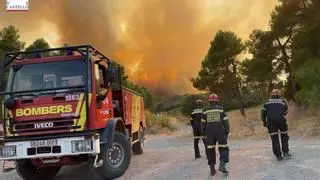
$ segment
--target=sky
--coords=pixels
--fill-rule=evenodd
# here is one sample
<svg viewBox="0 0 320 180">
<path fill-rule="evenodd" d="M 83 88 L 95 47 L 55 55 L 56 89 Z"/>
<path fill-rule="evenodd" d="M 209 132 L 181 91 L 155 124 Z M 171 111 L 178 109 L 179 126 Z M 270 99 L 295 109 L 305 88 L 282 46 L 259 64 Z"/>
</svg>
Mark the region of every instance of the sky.
<svg viewBox="0 0 320 180">
<path fill-rule="evenodd" d="M 57 47 L 64 44 L 74 45 L 83 44 L 91 44 L 109 57 L 124 65 L 131 81 L 148 87 L 152 89 L 158 89 L 178 94 L 191 93 L 198 91 L 192 87 L 190 79 L 196 76 L 201 66 L 201 62 L 206 55 L 211 41 L 218 30 L 228 30 L 233 31 L 245 41 L 254 29 L 260 29 L 267 30 L 271 12 L 277 4 L 277 0 L 133 0 L 45 0 L 29 0 L 29 11 L 23 12 L 6 12 L 4 5 L 0 10 L 0 29 L 11 24 L 19 28 L 21 37 L 28 45 L 38 38 L 43 38 L 49 42 L 52 47 Z"/>
</svg>

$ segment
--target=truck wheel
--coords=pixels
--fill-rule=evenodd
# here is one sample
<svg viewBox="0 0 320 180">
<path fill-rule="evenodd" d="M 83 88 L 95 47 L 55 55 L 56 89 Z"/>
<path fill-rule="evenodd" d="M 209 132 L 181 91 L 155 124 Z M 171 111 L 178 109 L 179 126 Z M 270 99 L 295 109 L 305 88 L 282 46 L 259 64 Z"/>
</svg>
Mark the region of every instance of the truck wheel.
<svg viewBox="0 0 320 180">
<path fill-rule="evenodd" d="M 142 154 L 144 149 L 144 132 L 142 126 L 140 126 L 138 133 L 138 135 L 139 141 L 134 144 L 133 143 L 132 151 L 136 154 Z"/>
<path fill-rule="evenodd" d="M 127 138 L 124 134 L 121 133 L 116 131 L 114 135 L 114 142 L 112 148 L 108 149 L 105 144 L 101 145 L 101 147 L 100 158 L 103 159 L 104 164 L 100 167 L 96 168 L 97 173 L 104 179 L 113 179 L 122 176 L 128 168 L 131 160 L 131 151 L 129 142 Z"/>
<path fill-rule="evenodd" d="M 16 170 L 19 176 L 24 179 L 27 180 L 44 180 L 44 179 L 48 180 L 52 180 L 58 173 L 61 168 L 61 166 L 56 167 L 52 167 L 38 168 L 30 161 L 32 160 L 17 160 L 16 163 Z"/>
</svg>

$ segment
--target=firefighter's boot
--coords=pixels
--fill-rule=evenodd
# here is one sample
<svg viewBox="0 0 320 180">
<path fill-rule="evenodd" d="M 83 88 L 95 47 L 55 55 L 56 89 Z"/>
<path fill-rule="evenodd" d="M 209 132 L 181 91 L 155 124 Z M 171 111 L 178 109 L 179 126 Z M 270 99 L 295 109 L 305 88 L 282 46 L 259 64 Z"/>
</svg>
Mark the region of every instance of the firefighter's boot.
<svg viewBox="0 0 320 180">
<path fill-rule="evenodd" d="M 286 152 L 287 153 L 283 153 L 284 158 L 291 158 L 292 156 L 290 153 Z"/>
<path fill-rule="evenodd" d="M 281 156 L 277 156 L 277 160 L 280 161 L 284 160 L 283 159 L 283 157 Z"/>
<path fill-rule="evenodd" d="M 195 159 L 201 158 L 201 155 L 199 154 L 195 154 Z"/>
<path fill-rule="evenodd" d="M 216 171 L 214 166 L 210 166 L 210 172 L 211 176 L 214 176 L 216 173 Z"/>
<path fill-rule="evenodd" d="M 224 173 L 229 173 L 225 166 L 225 163 L 223 162 L 221 162 L 219 166 L 219 171 L 220 171 Z"/>
</svg>

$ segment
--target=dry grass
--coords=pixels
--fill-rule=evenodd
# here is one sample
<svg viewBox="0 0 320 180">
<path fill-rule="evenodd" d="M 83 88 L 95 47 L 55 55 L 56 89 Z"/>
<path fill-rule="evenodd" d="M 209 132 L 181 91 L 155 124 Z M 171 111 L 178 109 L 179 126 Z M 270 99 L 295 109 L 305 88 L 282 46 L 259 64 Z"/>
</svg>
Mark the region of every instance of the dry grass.
<svg viewBox="0 0 320 180">
<path fill-rule="evenodd" d="M 263 127 L 262 122 L 260 118 L 260 107 L 256 107 L 252 108 L 246 109 L 247 118 L 242 117 L 239 111 L 234 111 L 227 113 L 230 120 L 231 134 L 230 138 L 235 139 L 258 139 L 270 137 L 268 135 L 267 128 Z M 286 117 L 288 123 L 290 136 L 300 137 L 315 136 L 320 135 L 319 127 L 320 123 L 319 119 L 319 115 L 312 114 L 300 109 L 292 103 L 289 103 L 289 112 Z"/>
<path fill-rule="evenodd" d="M 291 110 L 292 111 L 288 114 L 287 119 L 289 126 L 290 130 L 294 136 L 295 135 L 299 137 L 314 136 L 319 136 L 320 134 L 319 128 L 320 126 L 320 116 L 319 112 L 312 113 L 304 110 L 302 110 L 296 106 L 292 105 L 291 105 L 289 110 Z"/>
<path fill-rule="evenodd" d="M 177 130 L 177 119 L 174 117 L 166 113 L 161 113 L 159 117 L 155 114 L 151 113 L 150 111 L 146 111 L 145 113 L 146 117 L 147 127 L 147 133 L 152 134 L 170 134 Z"/>
<path fill-rule="evenodd" d="M 240 110 L 234 111 L 230 111 L 232 112 L 227 113 L 229 120 L 231 131 L 230 129 L 231 134 L 230 138 L 235 139 L 242 139 L 246 138 L 251 139 L 257 139 L 261 138 L 266 137 L 267 133 L 267 129 L 263 127 L 260 118 L 260 107 L 254 107 L 256 108 L 252 108 L 246 109 L 246 113 L 247 117 L 246 118 L 242 117 L 240 112 L 238 111 Z"/>
</svg>

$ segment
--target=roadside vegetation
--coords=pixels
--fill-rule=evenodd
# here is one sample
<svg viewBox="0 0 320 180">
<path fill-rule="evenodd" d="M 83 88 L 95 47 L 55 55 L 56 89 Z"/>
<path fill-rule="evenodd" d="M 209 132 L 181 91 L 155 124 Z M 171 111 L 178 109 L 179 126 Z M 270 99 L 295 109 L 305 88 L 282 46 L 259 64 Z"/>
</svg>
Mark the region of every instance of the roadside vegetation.
<svg viewBox="0 0 320 180">
<path fill-rule="evenodd" d="M 270 93 L 273 88 L 281 89 L 283 96 L 290 104 L 289 114 L 287 116 L 290 131 L 292 135 L 300 137 L 316 135 L 320 135 L 319 130 L 320 123 L 318 109 L 320 105 L 320 85 L 319 87 L 320 66 L 319 62 L 320 56 L 320 24 L 319 20 L 320 14 L 317 13 L 320 7 L 320 1 L 316 0 L 304 1 L 306 0 L 279 0 L 279 4 L 275 8 L 270 15 L 269 30 L 263 30 L 257 29 L 252 31 L 248 40 L 244 41 L 238 37 L 235 32 L 222 30 L 218 31 L 211 42 L 208 51 L 201 64 L 201 68 L 198 72 L 197 76 L 191 79 L 194 87 L 200 90 L 218 93 L 222 104 L 226 110 L 240 109 L 240 112 L 234 111 L 229 112 L 231 124 L 231 137 L 238 138 L 253 138 L 268 137 L 266 129 L 261 125 L 259 104 L 260 105 L 268 98 Z M 182 110 L 184 114 L 190 113 L 192 101 L 197 98 L 202 98 L 198 95 L 192 95 L 186 99 L 183 104 Z"/>
<path fill-rule="evenodd" d="M 251 101 L 250 106 L 262 103 L 267 98 L 272 88 L 279 88 L 283 90 L 284 97 L 289 101 L 293 101 L 301 107 L 316 109 L 320 104 L 319 68 L 320 50 L 320 26 L 319 17 L 320 1 L 316 0 L 279 0 L 279 4 L 275 8 L 270 15 L 269 30 L 253 30 L 247 41 L 242 41 L 235 32 L 222 30 L 218 31 L 210 44 L 207 54 L 204 58 L 197 76 L 192 79 L 193 86 L 200 90 L 218 93 L 226 105 L 240 109 L 241 114 L 245 116 L 246 101 Z"/>
<path fill-rule="evenodd" d="M 177 130 L 177 118 L 167 113 L 159 113 L 158 115 L 153 113 L 152 112 L 147 110 L 145 113 L 147 126 L 147 133 L 150 134 L 170 134 Z"/>
<path fill-rule="evenodd" d="M 270 138 L 267 128 L 263 127 L 262 122 L 260 118 L 260 110 L 261 106 L 257 106 L 250 108 L 246 109 L 247 117 L 245 118 L 241 115 L 239 111 L 231 111 L 227 113 L 230 123 L 231 130 L 231 134 L 230 139 L 263 139 Z M 288 132 L 291 137 L 296 138 L 303 138 L 313 136 L 319 136 L 320 134 L 319 128 L 320 124 L 319 117 L 320 119 L 320 113 L 313 113 L 309 111 L 302 109 L 298 106 L 293 103 L 289 103 L 289 112 L 286 117 L 289 128 Z"/>
</svg>

